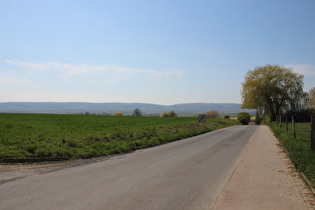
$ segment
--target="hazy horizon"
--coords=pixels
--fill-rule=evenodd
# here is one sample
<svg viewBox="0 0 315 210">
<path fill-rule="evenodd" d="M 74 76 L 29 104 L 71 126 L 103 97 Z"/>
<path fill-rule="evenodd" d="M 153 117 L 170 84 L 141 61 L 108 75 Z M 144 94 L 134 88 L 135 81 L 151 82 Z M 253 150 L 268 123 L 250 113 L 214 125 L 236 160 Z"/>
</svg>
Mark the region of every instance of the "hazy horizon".
<svg viewBox="0 0 315 210">
<path fill-rule="evenodd" d="M 100 104 L 116 104 L 114 103 L 121 104 L 146 104 L 153 105 L 170 106 L 174 105 L 189 104 L 234 104 L 241 105 L 241 103 L 223 103 L 199 102 L 201 103 L 197 102 L 192 103 L 192 102 L 185 103 L 167 104 L 148 103 L 136 102 L 87 102 L 81 101 L 75 102 L 67 101 L 63 102 L 53 101 L 44 101 L 40 102 L 28 101 L 8 101 L 4 102 L 0 102 L 1 103 L 83 103 Z"/>
</svg>

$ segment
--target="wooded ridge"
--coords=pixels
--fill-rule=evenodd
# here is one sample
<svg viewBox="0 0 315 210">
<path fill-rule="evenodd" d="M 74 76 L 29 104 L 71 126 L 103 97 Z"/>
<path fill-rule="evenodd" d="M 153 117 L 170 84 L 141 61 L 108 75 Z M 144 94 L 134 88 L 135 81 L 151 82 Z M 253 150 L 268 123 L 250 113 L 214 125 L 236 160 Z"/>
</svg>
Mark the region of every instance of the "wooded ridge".
<svg viewBox="0 0 315 210">
<path fill-rule="evenodd" d="M 86 112 L 100 114 L 112 114 L 116 112 L 121 112 L 125 114 L 131 114 L 135 108 L 140 109 L 142 113 L 147 114 L 152 114 L 173 111 L 180 114 L 189 113 L 204 113 L 214 109 L 222 113 L 235 113 L 243 111 L 245 109 L 241 109 L 241 104 L 233 103 L 187 103 L 171 105 L 164 105 L 141 103 L 97 103 L 75 102 L 2 102 L 0 105 L 0 113 L 56 113 L 61 114 L 82 113 Z M 245 110 L 249 112 L 254 112 L 254 110 Z"/>
</svg>

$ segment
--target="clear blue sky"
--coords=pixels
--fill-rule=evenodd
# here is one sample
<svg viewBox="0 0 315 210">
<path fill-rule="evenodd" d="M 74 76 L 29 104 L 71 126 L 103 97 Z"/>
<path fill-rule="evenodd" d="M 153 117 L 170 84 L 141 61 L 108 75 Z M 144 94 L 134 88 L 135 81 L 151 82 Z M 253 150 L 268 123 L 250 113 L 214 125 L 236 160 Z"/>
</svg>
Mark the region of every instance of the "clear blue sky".
<svg viewBox="0 0 315 210">
<path fill-rule="evenodd" d="M 156 0 L 4 0 L 0 0 L 0 102 L 18 101 L 87 102 L 134 102 L 166 104 L 205 102 L 214 103 L 241 103 L 241 84 L 247 71 L 268 64 L 275 64 L 293 67 L 296 72 L 304 75 L 304 90 L 307 91 L 315 86 L 315 0 Z"/>
</svg>

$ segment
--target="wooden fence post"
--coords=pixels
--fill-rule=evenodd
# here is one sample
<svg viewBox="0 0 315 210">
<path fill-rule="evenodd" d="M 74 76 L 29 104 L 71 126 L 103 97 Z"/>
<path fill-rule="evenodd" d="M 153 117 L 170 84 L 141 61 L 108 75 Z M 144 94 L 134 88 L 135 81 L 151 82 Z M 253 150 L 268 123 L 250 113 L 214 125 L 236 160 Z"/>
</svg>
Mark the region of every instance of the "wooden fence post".
<svg viewBox="0 0 315 210">
<path fill-rule="evenodd" d="M 295 139 L 296 137 L 296 130 L 295 121 L 293 116 L 291 116 L 292 122 L 293 136 Z"/>
<path fill-rule="evenodd" d="M 282 128 L 282 116 L 280 114 L 279 118 L 280 124 L 280 128 Z"/>
<path fill-rule="evenodd" d="M 314 151 L 315 151 L 315 112 L 312 113 L 311 122 L 311 150 Z"/>
<path fill-rule="evenodd" d="M 286 132 L 288 132 L 288 117 L 286 115 Z"/>
</svg>

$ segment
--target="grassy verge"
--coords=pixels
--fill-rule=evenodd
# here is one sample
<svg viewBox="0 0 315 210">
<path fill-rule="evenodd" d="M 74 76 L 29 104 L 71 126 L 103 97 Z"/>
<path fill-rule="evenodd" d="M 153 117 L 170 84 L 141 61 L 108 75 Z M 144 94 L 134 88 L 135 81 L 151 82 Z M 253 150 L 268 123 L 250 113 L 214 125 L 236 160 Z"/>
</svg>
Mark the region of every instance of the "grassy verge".
<svg viewBox="0 0 315 210">
<path fill-rule="evenodd" d="M 196 135 L 221 128 L 239 124 L 236 120 L 213 119 L 207 119 L 207 123 L 198 123 L 197 118 L 193 117 L 162 118 L 152 117 L 127 117 L 71 115 L 33 114 L 0 114 L 0 160 L 4 161 L 13 160 L 64 160 L 95 157 L 127 152 L 135 150 L 154 146 Z"/>
<path fill-rule="evenodd" d="M 277 126 L 275 122 L 271 122 L 270 126 L 276 136 L 287 151 L 292 162 L 298 171 L 303 172 L 312 183 L 315 187 L 315 153 L 311 151 L 310 146 L 310 123 L 296 123 L 296 138 L 294 138 L 291 130 L 289 128 L 289 132 L 286 132 L 285 125 L 281 128 Z"/>
</svg>

